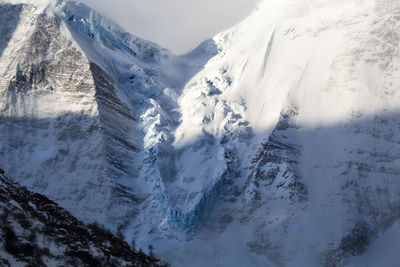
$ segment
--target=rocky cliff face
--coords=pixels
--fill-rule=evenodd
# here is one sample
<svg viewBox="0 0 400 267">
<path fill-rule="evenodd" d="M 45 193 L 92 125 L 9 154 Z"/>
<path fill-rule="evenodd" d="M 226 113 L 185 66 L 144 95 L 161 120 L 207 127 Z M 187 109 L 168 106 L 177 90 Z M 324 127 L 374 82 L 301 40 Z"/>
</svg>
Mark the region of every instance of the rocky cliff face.
<svg viewBox="0 0 400 267">
<path fill-rule="evenodd" d="M 85 221 L 97 221 L 114 230 L 120 229 L 128 239 L 134 238 L 140 246 L 155 245 L 158 254 L 178 265 L 222 265 L 265 266 L 315 265 L 344 266 L 363 261 L 383 233 L 395 231 L 399 215 L 399 121 L 400 101 L 398 87 L 399 70 L 398 35 L 400 4 L 391 0 L 309 1 L 265 1 L 243 22 L 205 42 L 185 56 L 176 56 L 156 45 L 133 36 L 88 7 L 72 2 L 45 5 L 9 4 L 15 0 L 0 4 L 1 34 L 5 37 L 0 40 L 0 163 L 24 185 L 49 197 Z"/>
<path fill-rule="evenodd" d="M 128 162 L 133 161 L 139 149 L 134 143 L 136 115 L 121 99 L 113 84 L 112 77 L 97 65 L 89 61 L 82 52 L 60 33 L 60 21 L 37 10 L 33 5 L 20 5 L 2 4 L 0 15 L 2 31 L 10 38 L 2 39 L 1 64 L 1 105 L 0 110 L 2 143 L 1 148 L 1 160 L 9 172 L 20 178 L 21 182 L 61 203 L 83 219 L 91 222 L 95 218 L 113 225 L 115 220 L 121 220 L 128 212 L 134 212 L 135 203 L 141 199 L 116 179 L 123 180 L 125 176 L 135 177 L 135 170 Z M 122 208 L 117 211 L 110 207 L 119 202 Z M 118 200 L 113 198 L 117 195 Z"/>
</svg>

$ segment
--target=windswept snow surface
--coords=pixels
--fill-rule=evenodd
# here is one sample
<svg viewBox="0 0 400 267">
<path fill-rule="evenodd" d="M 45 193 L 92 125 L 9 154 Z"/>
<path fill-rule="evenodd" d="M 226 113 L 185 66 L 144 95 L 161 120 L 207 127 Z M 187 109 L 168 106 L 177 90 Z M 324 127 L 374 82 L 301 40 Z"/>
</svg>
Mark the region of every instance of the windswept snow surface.
<svg viewBox="0 0 400 267">
<path fill-rule="evenodd" d="M 58 29 L 53 29 L 49 49 L 28 61 L 29 52 L 15 59 L 15 51 L 25 51 L 26 43 L 35 48 L 35 39 L 24 40 L 22 31 L 35 33 L 39 29 L 23 17 L 0 55 L 0 74 L 5 78 L 0 90 L 8 97 L 1 106 L 3 125 L 0 164 L 23 184 L 50 197 L 84 220 L 97 220 L 111 228 L 120 228 L 128 239 L 134 238 L 140 247 L 154 246 L 156 255 L 178 266 L 361 266 L 382 251 L 378 249 L 385 235 L 396 229 L 400 216 L 400 172 L 399 87 L 400 2 L 392 0 L 269 0 L 264 2 L 243 22 L 203 43 L 193 52 L 183 56 L 176 56 L 154 44 L 134 37 L 96 12 L 79 3 L 59 2 L 48 7 L 41 2 L 39 9 L 28 12 L 31 22 L 38 20 L 37 10 L 41 9 L 57 18 Z M 30 64 L 44 62 L 47 68 L 55 66 L 62 51 L 73 51 L 76 64 L 62 69 L 66 76 L 34 81 L 34 90 L 25 88 Z M 71 128 L 59 126 L 53 117 L 72 113 L 75 117 L 60 118 Z M 388 252 L 387 266 L 399 260 L 395 253 Z M 29 124 L 26 118 L 50 119 Z M 74 137 L 76 126 L 83 129 Z M 1 30 L 11 31 L 1 24 Z M 84 135 L 90 128 L 92 134 Z"/>
</svg>

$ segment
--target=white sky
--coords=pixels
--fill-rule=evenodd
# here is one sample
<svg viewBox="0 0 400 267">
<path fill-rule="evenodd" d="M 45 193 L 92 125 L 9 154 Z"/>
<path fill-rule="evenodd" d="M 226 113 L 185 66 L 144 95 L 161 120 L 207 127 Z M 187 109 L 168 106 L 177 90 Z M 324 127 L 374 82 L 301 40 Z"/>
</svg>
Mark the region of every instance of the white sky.
<svg viewBox="0 0 400 267">
<path fill-rule="evenodd" d="M 234 25 L 246 17 L 255 7 L 259 0 L 80 0 L 108 17 L 135 35 L 154 42 L 168 49 L 177 54 L 182 54 L 192 50 L 203 41 L 213 36 L 217 33 Z"/>
</svg>

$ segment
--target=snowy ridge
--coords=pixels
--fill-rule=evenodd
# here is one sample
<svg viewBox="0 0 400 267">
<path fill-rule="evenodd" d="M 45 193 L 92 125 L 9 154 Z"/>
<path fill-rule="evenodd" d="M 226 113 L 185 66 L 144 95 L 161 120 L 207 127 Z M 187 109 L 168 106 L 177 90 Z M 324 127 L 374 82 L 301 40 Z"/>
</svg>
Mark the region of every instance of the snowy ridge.
<svg viewBox="0 0 400 267">
<path fill-rule="evenodd" d="M 156 45 L 133 36 L 125 31 L 117 25 L 103 17 L 98 13 L 83 4 L 72 2 L 67 2 L 59 1 L 55 8 L 59 15 L 63 17 L 67 24 L 77 30 L 81 34 L 93 40 L 99 41 L 104 46 L 112 50 L 118 50 L 124 53 L 124 52 L 145 62 L 159 62 L 164 57 L 168 57 L 168 52 Z"/>
</svg>

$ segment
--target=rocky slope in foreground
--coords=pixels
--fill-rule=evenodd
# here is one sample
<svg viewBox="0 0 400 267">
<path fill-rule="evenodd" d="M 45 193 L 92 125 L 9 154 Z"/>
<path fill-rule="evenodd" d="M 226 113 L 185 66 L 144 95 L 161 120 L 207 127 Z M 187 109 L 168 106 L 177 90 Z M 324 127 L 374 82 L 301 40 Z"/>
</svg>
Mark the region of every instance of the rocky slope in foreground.
<svg viewBox="0 0 400 267">
<path fill-rule="evenodd" d="M 22 187 L 5 175 L 0 168 L 0 266 L 167 266 L 155 258 L 132 250 L 127 243 L 105 230 L 96 225 L 85 225 L 55 203 L 42 195 L 28 191 L 25 187 Z"/>
</svg>

